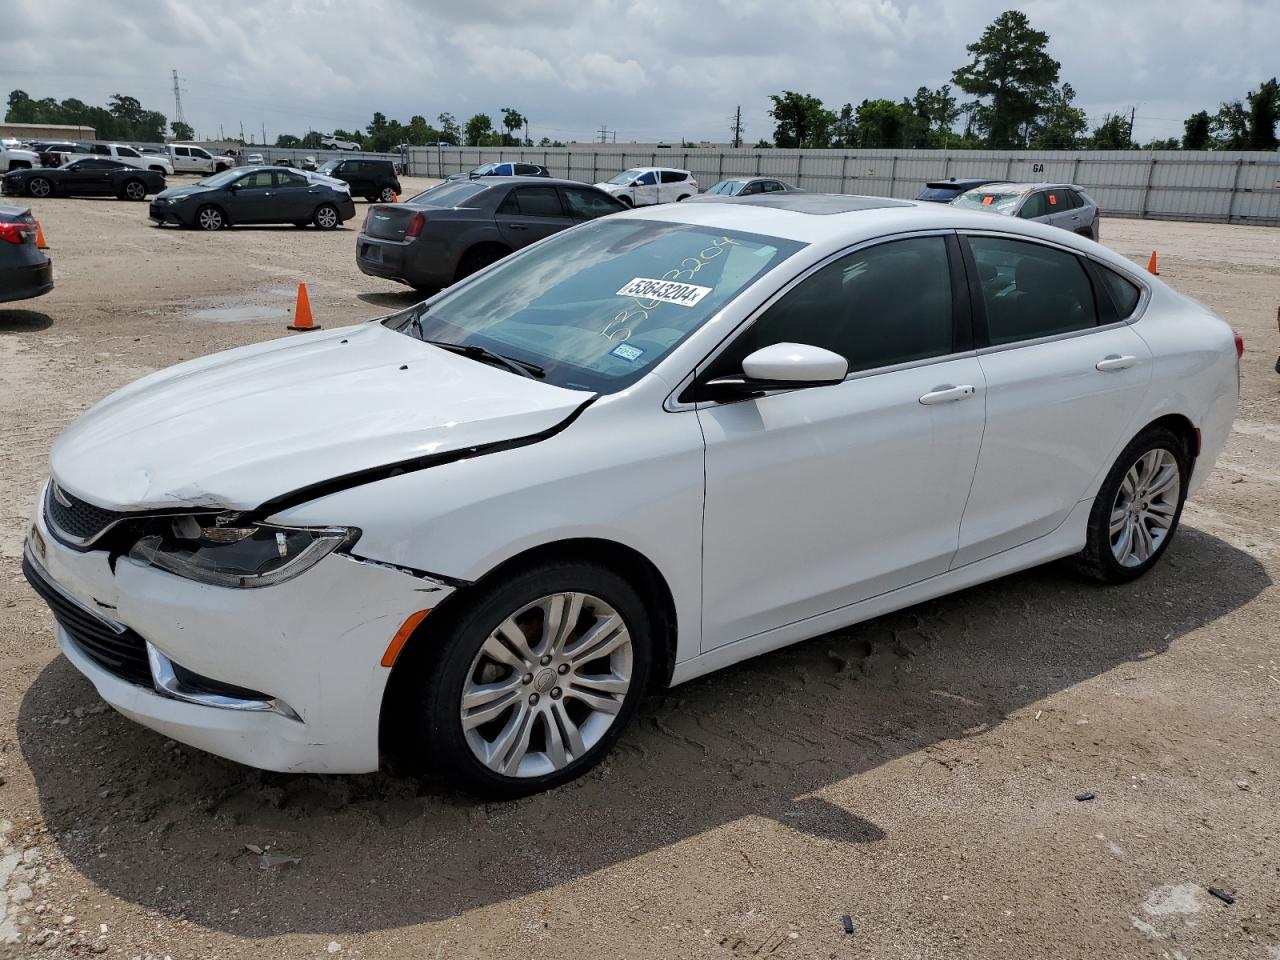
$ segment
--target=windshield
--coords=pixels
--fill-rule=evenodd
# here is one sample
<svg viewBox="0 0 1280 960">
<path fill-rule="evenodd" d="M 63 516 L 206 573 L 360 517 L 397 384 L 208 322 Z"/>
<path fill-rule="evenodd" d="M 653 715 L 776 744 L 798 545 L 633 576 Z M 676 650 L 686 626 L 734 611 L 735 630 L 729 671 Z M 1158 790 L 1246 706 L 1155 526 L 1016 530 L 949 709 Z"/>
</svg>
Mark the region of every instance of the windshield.
<svg viewBox="0 0 1280 960">
<path fill-rule="evenodd" d="M 709 194 L 732 196 L 740 192 L 744 185 L 744 181 L 738 180 L 724 180 L 716 184 L 706 191 Z"/>
<path fill-rule="evenodd" d="M 232 168 L 196 181 L 196 185 L 200 186 L 217 187 L 224 186 L 244 175 L 245 171 L 236 168 Z"/>
<path fill-rule="evenodd" d="M 317 172 L 325 174 L 329 174 L 338 167 L 338 166 L 342 161 L 339 159 L 331 159 L 320 165 Z"/>
<path fill-rule="evenodd" d="M 805 246 L 795 241 L 693 225 L 641 220 L 597 220 L 564 232 L 497 265 L 484 276 L 435 301 L 392 316 L 383 322 L 402 332 L 427 340 L 479 347 L 521 363 L 541 367 L 547 382 L 566 388 L 612 393 L 631 384 L 753 281 Z"/>
<path fill-rule="evenodd" d="M 612 185 L 626 185 L 641 176 L 642 171 L 636 169 L 632 169 L 619 174 L 606 182 Z"/>
<path fill-rule="evenodd" d="M 984 210 L 1005 215 L 1012 215 L 1025 195 L 1025 191 L 1006 188 L 980 188 L 963 194 L 953 201 L 953 205 L 963 208 Z"/>
</svg>

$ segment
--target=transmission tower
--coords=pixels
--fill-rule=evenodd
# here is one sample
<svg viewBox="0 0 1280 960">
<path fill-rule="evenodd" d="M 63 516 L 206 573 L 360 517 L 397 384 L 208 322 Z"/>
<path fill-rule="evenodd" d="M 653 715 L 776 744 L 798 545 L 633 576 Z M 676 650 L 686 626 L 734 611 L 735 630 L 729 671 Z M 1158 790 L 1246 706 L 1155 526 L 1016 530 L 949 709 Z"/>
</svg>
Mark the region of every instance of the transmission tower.
<svg viewBox="0 0 1280 960">
<path fill-rule="evenodd" d="M 186 125 L 185 115 L 183 110 L 180 92 L 179 77 L 176 68 L 172 70 L 174 100 L 175 98 L 174 122 Z"/>
</svg>

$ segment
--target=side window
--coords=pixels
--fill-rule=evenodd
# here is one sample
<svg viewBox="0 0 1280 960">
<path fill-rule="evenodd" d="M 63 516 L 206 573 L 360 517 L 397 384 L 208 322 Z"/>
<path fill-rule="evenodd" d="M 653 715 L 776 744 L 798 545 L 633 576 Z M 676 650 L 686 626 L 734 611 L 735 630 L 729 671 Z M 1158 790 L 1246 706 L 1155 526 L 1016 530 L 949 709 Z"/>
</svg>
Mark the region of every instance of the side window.
<svg viewBox="0 0 1280 960">
<path fill-rule="evenodd" d="M 140 156 L 138 152 L 128 147 L 122 146 L 117 148 L 117 156 L 123 156 L 137 158 Z"/>
<path fill-rule="evenodd" d="M 515 175 L 528 176 L 537 175 L 539 171 L 538 167 L 534 165 L 525 163 L 519 163 L 515 165 Z"/>
<path fill-rule="evenodd" d="M 190 154 L 194 157 L 202 159 L 211 159 L 211 155 L 206 151 L 201 148 L 193 147 L 190 150 Z"/>
<path fill-rule="evenodd" d="M 1070 191 L 1064 188 L 1047 191 L 1046 194 L 1048 205 L 1048 213 L 1059 213 L 1071 209 Z"/>
<path fill-rule="evenodd" d="M 1044 191 L 1036 191 L 1026 197 L 1018 213 L 1018 218 L 1031 219 L 1046 215 L 1049 211 Z"/>
<path fill-rule="evenodd" d="M 748 183 L 739 191 L 738 196 L 745 196 L 757 194 L 762 192 L 762 185 L 758 182 L 751 182 L 753 183 Z"/>
<path fill-rule="evenodd" d="M 601 193 L 595 191 L 575 188 L 564 188 L 563 193 L 568 205 L 571 215 L 580 219 L 592 219 L 617 212 L 625 208 L 619 202 Z"/>
<path fill-rule="evenodd" d="M 1018 240 L 975 236 L 967 239 L 977 265 L 985 310 L 989 342 L 995 346 L 1096 327 L 1097 317 L 1092 286 L 1084 267 L 1076 256 L 1061 250 Z"/>
<path fill-rule="evenodd" d="M 667 170 L 661 171 L 661 183 L 682 183 L 687 179 L 685 174 L 681 171 Z"/>
<path fill-rule="evenodd" d="M 189 148 L 179 146 L 174 148 L 176 156 L 185 157 L 191 156 Z"/>
<path fill-rule="evenodd" d="M 1123 320 L 1131 316 L 1137 308 L 1141 294 L 1139 287 L 1131 281 L 1111 269 L 1093 262 L 1094 275 L 1101 280 L 1101 286 L 1114 309 L 1114 320 Z"/>
<path fill-rule="evenodd" d="M 949 259 L 944 238 L 933 236 L 891 241 L 855 251 L 818 270 L 795 287 L 774 304 L 717 359 L 709 376 L 740 374 L 743 359 L 756 350 L 776 343 L 791 342 L 823 347 L 847 357 L 852 372 L 945 355 L 953 353 L 954 327 Z"/>
<path fill-rule="evenodd" d="M 235 182 L 241 189 L 270 188 L 273 186 L 273 173 L 270 171 L 258 171 L 258 172 L 247 174 Z"/>
<path fill-rule="evenodd" d="M 310 184 L 306 177 L 300 174 L 289 172 L 280 172 L 276 174 L 277 182 L 277 186 L 284 188 L 300 188 L 305 189 L 309 188 Z"/>
<path fill-rule="evenodd" d="M 527 187 L 513 191 L 504 204 L 502 212 L 506 212 L 506 206 L 513 201 L 518 208 L 520 215 L 528 217 L 561 217 L 565 215 L 562 209 L 557 192 L 554 187 Z"/>
<path fill-rule="evenodd" d="M 653 171 L 649 171 L 637 178 L 637 185 L 643 186 L 654 185 L 657 183 L 657 174 Z"/>
<path fill-rule="evenodd" d="M 779 182 L 770 180 L 771 181 L 764 181 L 762 185 L 762 192 L 768 193 L 775 192 L 782 192 L 783 188 Z"/>
<path fill-rule="evenodd" d="M 1073 190 L 1067 189 L 1061 192 L 1064 194 L 1064 201 L 1067 209 L 1075 209 L 1084 206 L 1083 201 L 1078 193 Z"/>
<path fill-rule="evenodd" d="M 92 148 L 92 153 L 100 155 L 110 155 L 110 150 L 106 145 L 96 144 Z"/>
</svg>

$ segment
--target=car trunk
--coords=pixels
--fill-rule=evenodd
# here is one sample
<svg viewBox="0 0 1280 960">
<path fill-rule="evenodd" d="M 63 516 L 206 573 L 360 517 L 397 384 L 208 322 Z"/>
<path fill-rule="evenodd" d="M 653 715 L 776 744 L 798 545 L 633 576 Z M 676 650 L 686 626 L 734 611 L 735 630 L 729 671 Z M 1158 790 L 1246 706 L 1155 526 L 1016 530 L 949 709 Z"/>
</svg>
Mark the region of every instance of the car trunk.
<svg viewBox="0 0 1280 960">
<path fill-rule="evenodd" d="M 421 208 L 399 204 L 377 204 L 369 208 L 364 227 L 364 233 L 372 238 L 395 240 L 403 240 L 411 222 L 415 215 L 422 212 Z"/>
</svg>

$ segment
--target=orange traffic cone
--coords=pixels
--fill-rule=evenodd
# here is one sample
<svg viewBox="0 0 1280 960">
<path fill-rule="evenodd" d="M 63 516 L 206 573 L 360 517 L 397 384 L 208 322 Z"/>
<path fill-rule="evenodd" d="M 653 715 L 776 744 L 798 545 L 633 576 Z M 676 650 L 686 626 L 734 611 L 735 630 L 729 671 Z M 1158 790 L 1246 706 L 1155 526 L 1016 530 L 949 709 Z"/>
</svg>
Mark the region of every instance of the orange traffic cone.
<svg viewBox="0 0 1280 960">
<path fill-rule="evenodd" d="M 299 282 L 294 315 L 294 322 L 288 326 L 288 329 L 296 331 L 304 331 L 321 329 L 320 325 L 314 322 L 305 283 Z"/>
<path fill-rule="evenodd" d="M 1147 268 L 1148 272 L 1153 275 L 1159 275 L 1157 264 L 1157 253 L 1153 250 L 1152 254 L 1151 254 Z"/>
<path fill-rule="evenodd" d="M 48 249 L 48 245 L 45 239 L 40 221 L 37 221 L 37 236 L 36 240 L 37 248 L 43 250 Z"/>
<path fill-rule="evenodd" d="M 398 203 L 399 201 L 398 194 L 397 194 L 393 192 L 393 203 Z"/>
</svg>

